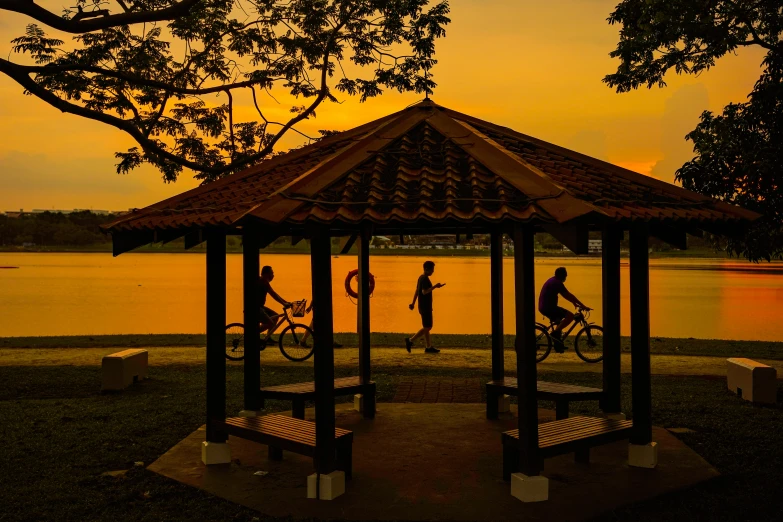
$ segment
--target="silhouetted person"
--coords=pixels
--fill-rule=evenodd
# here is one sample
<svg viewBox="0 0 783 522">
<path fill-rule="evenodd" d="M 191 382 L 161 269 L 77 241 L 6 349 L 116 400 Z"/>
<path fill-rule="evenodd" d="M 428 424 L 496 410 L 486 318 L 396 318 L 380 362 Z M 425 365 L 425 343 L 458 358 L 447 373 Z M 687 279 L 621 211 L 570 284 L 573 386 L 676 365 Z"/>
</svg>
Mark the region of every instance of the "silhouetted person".
<svg viewBox="0 0 783 522">
<path fill-rule="evenodd" d="M 268 330 L 270 334 L 274 332 L 274 329 L 277 323 L 275 319 L 280 315 L 273 310 L 265 306 L 267 295 L 270 295 L 281 304 L 286 307 L 290 307 L 292 304 L 284 299 L 272 289 L 271 282 L 274 278 L 274 273 L 271 266 L 264 266 L 261 271 L 261 275 L 258 282 L 259 302 L 261 306 L 260 317 L 261 332 Z"/>
<path fill-rule="evenodd" d="M 433 326 L 432 303 L 432 290 L 446 286 L 441 283 L 432 284 L 429 278 L 434 272 L 435 263 L 428 260 L 423 265 L 424 273 L 419 277 L 413 301 L 408 308 L 412 311 L 418 299 L 418 310 L 422 319 L 422 327 L 413 337 L 405 338 L 406 349 L 410 353 L 415 340 L 424 335 L 426 345 L 425 349 L 425 353 L 438 353 L 441 351 L 431 346 L 430 332 Z"/>
<path fill-rule="evenodd" d="M 545 282 L 540 292 L 538 308 L 541 313 L 552 321 L 557 324 L 554 331 L 551 335 L 555 339 L 556 345 L 556 351 L 562 351 L 562 330 L 572 322 L 574 317 L 573 313 L 563 308 L 558 306 L 558 296 L 561 295 L 576 306 L 587 310 L 591 310 L 566 289 L 564 283 L 567 277 L 567 272 L 565 267 L 560 267 L 555 270 L 555 275 Z"/>
</svg>

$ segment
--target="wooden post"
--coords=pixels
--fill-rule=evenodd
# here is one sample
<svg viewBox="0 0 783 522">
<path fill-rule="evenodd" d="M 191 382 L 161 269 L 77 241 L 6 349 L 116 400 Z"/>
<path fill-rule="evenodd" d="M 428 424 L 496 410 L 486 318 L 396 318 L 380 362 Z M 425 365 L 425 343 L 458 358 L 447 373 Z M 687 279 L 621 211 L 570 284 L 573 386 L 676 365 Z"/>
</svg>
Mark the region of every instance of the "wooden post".
<svg viewBox="0 0 783 522">
<path fill-rule="evenodd" d="M 357 240 L 358 246 L 358 311 L 359 361 L 359 372 L 361 384 L 366 385 L 371 381 L 371 355 L 370 334 L 371 330 L 370 319 L 370 283 L 369 250 L 371 238 L 371 232 L 369 226 L 363 226 Z M 375 410 L 375 403 L 363 389 L 362 414 L 365 418 L 374 418 Z"/>
<path fill-rule="evenodd" d="M 603 353 L 603 383 L 604 397 L 601 402 L 601 409 L 607 413 L 621 413 L 621 362 L 620 327 L 621 315 L 620 302 L 621 298 L 620 285 L 620 243 L 622 231 L 615 226 L 607 226 L 602 233 L 602 295 L 604 340 Z"/>
<path fill-rule="evenodd" d="M 257 228 L 246 224 L 243 228 L 243 296 L 245 337 L 244 335 L 245 350 L 243 362 L 244 378 L 244 410 L 256 411 L 262 408 L 260 397 L 260 341 L 259 312 L 260 308 L 258 288 L 259 270 L 259 237 Z"/>
<path fill-rule="evenodd" d="M 226 292 L 226 233 L 221 230 L 211 230 L 207 236 L 206 269 L 206 335 L 207 339 L 206 360 L 207 430 L 206 441 L 221 443 L 227 440 L 226 433 L 212 425 L 212 421 L 224 421 L 226 417 L 226 369 L 225 346 Z"/>
<path fill-rule="evenodd" d="M 504 378 L 504 335 L 503 312 L 503 258 L 502 231 L 496 230 L 491 233 L 490 253 L 491 257 L 491 278 L 490 282 L 491 292 L 491 322 L 492 344 L 491 360 L 493 381 Z"/>
<path fill-rule="evenodd" d="M 534 245 L 534 233 L 529 226 L 515 224 L 513 229 L 516 320 L 516 334 L 515 347 L 517 354 L 517 368 L 519 407 L 518 421 L 520 450 L 520 471 L 527 476 L 539 475 L 541 468 L 541 459 L 539 455 L 538 436 L 537 382 L 535 330 Z"/>
<path fill-rule="evenodd" d="M 649 303 L 649 281 L 648 230 L 646 225 L 640 224 L 632 227 L 630 234 L 631 348 L 633 428 L 631 443 L 641 445 L 652 442 L 650 344 Z"/>
<path fill-rule="evenodd" d="M 315 462 L 316 472 L 322 474 L 331 473 L 335 468 L 335 439 L 334 372 L 332 290 L 331 257 L 331 241 L 328 229 L 320 229 L 311 238 L 311 261 L 313 308 L 314 366 L 316 425 L 316 449 Z"/>
</svg>

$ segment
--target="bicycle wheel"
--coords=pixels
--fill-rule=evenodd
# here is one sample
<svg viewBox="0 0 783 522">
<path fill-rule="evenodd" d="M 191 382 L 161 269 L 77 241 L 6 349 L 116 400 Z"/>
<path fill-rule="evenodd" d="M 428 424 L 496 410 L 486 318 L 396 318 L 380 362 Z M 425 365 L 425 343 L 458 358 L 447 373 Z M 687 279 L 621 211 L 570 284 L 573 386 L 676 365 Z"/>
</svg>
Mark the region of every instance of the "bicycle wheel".
<svg viewBox="0 0 783 522">
<path fill-rule="evenodd" d="M 535 324 L 536 346 L 536 363 L 541 362 L 548 357 L 552 348 L 552 341 L 546 329 L 540 324 Z"/>
<path fill-rule="evenodd" d="M 283 356 L 292 361 L 299 362 L 307 360 L 313 354 L 313 333 L 309 326 L 303 324 L 296 323 L 288 325 L 281 333 L 279 340 L 279 346 Z M 308 334 L 309 345 L 302 346 L 303 340 L 306 333 Z"/>
<path fill-rule="evenodd" d="M 590 363 L 596 363 L 602 361 L 603 357 L 603 348 L 604 344 L 603 337 L 603 331 L 602 327 L 595 325 L 588 325 L 579 332 L 575 338 L 574 345 L 576 354 L 584 361 Z"/>
<path fill-rule="evenodd" d="M 226 326 L 226 358 L 230 360 L 237 361 L 244 359 L 244 327 L 242 323 L 232 323 Z"/>
</svg>

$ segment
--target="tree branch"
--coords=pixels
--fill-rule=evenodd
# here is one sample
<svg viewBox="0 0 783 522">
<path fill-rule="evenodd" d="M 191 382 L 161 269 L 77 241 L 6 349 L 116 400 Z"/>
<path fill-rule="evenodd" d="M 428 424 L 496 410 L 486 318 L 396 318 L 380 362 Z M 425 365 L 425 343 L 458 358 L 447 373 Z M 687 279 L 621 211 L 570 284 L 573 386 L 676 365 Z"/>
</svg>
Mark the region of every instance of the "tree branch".
<svg viewBox="0 0 783 522">
<path fill-rule="evenodd" d="M 191 8 L 202 0 L 183 0 L 166 8 L 158 10 L 133 12 L 87 18 L 83 14 L 80 18 L 78 14 L 71 19 L 66 19 L 47 10 L 30 0 L 0 0 L 0 10 L 15 12 L 26 15 L 54 29 L 75 34 L 85 33 L 125 25 L 148 22 L 167 21 L 188 14 Z"/>
<path fill-rule="evenodd" d="M 178 156 L 161 148 L 151 140 L 138 128 L 130 122 L 106 113 L 94 111 L 66 101 L 38 85 L 26 72 L 23 68 L 4 59 L 0 58 L 0 71 L 13 79 L 33 95 L 52 106 L 64 112 L 101 122 L 112 126 L 127 133 L 136 140 L 145 152 L 165 159 L 199 172 L 206 172 L 218 175 L 230 167 L 210 167 L 193 162 Z"/>
</svg>

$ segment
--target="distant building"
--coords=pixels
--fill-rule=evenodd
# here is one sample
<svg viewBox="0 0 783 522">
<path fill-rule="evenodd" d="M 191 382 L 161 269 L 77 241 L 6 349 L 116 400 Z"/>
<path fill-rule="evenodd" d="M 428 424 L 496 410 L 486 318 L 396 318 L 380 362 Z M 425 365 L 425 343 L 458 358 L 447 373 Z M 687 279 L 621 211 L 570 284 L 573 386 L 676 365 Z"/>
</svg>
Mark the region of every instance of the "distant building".
<svg viewBox="0 0 783 522">
<path fill-rule="evenodd" d="M 588 254 L 600 254 L 602 251 L 602 239 L 589 239 L 588 242 Z"/>
</svg>

